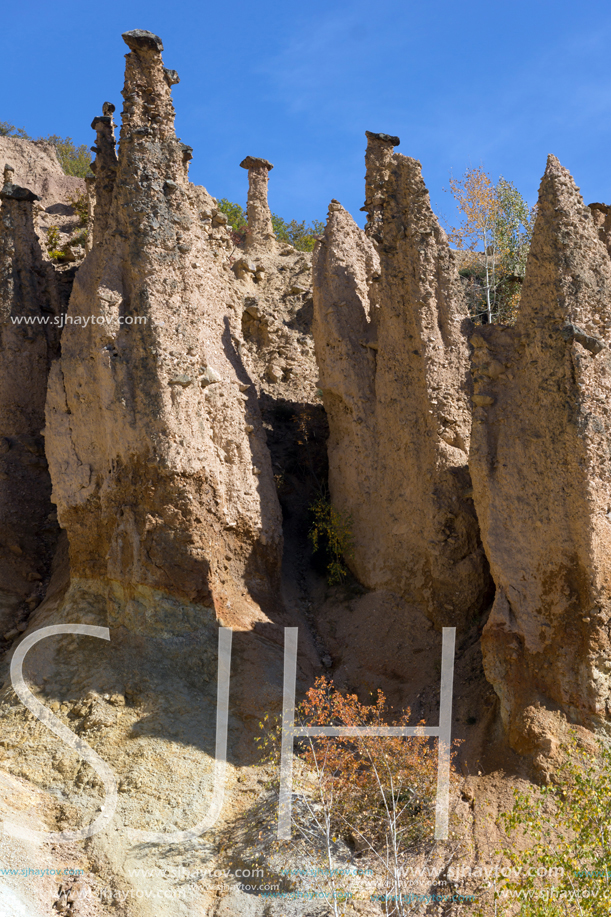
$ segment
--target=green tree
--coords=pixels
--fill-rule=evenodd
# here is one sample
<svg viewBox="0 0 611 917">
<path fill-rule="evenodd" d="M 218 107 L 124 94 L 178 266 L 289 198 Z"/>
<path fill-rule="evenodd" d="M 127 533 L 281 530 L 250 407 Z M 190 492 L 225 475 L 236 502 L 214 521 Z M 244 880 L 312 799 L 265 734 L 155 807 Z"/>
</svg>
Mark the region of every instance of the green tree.
<svg viewBox="0 0 611 917">
<path fill-rule="evenodd" d="M 10 136 L 28 140 L 31 139 L 24 128 L 18 128 L 6 121 L 0 121 L 0 136 Z"/>
<path fill-rule="evenodd" d="M 287 221 L 276 214 L 272 214 L 272 224 L 277 240 L 290 244 L 299 251 L 312 251 L 316 240 L 315 237 L 324 231 L 324 223 L 315 220 L 308 226 L 304 220 L 300 222 L 296 220 Z M 245 211 L 240 205 L 225 198 L 218 200 L 218 209 L 226 215 L 238 243 L 245 240 L 247 228 L 247 217 Z"/>
<path fill-rule="evenodd" d="M 61 166 L 66 175 L 74 176 L 84 178 L 91 172 L 91 153 L 86 144 L 76 145 L 70 137 L 63 138 L 57 135 L 50 135 L 46 137 L 39 138 L 52 144 L 55 148 L 56 153 Z"/>
<path fill-rule="evenodd" d="M 500 817 L 510 835 L 520 835 L 530 844 L 527 850 L 519 850 L 514 843 L 505 853 L 519 878 L 506 879 L 496 893 L 498 913 L 519 913 L 520 917 L 563 917 L 574 914 L 586 917 L 608 917 L 611 910 L 611 749 L 601 746 L 600 755 L 593 755 L 574 741 L 564 751 L 567 757 L 553 776 L 552 782 L 540 790 L 524 793 L 517 792 L 513 809 Z"/>
<path fill-rule="evenodd" d="M 325 231 L 324 223 L 315 220 L 311 225 L 306 225 L 306 221 L 300 221 L 292 220 L 288 222 L 276 214 L 272 214 L 272 223 L 276 237 L 280 241 L 287 242 L 299 251 L 312 251 L 316 241 L 315 237 Z"/>
<path fill-rule="evenodd" d="M 472 317 L 479 322 L 514 322 L 517 314 L 523 277 L 537 208 L 530 208 L 513 183 L 501 177 L 495 185 L 489 175 L 480 168 L 469 168 L 460 179 L 450 178 L 450 188 L 462 218 L 459 226 L 449 227 L 450 239 L 463 254 L 460 273 L 467 281 L 469 306 Z"/>
</svg>

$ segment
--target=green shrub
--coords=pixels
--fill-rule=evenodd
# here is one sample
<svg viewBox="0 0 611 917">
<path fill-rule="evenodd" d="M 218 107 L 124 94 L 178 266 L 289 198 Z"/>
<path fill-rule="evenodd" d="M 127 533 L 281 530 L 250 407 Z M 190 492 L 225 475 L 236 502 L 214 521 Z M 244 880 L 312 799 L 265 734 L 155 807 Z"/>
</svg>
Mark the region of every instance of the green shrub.
<svg viewBox="0 0 611 917">
<path fill-rule="evenodd" d="M 305 221 L 299 222 L 295 220 L 288 222 L 276 214 L 272 214 L 272 223 L 276 237 L 280 241 L 286 242 L 290 244 L 296 249 L 302 251 L 312 251 L 316 241 L 315 236 L 324 233 L 324 223 L 316 220 L 310 225 L 306 225 Z"/>
<path fill-rule="evenodd" d="M 70 199 L 70 204 L 79 218 L 79 222 L 81 226 L 86 227 L 89 221 L 89 210 L 87 193 L 84 191 Z"/>
<path fill-rule="evenodd" d="M 502 914 L 518 914 L 522 917 L 563 917 L 569 913 L 598 917 L 610 914 L 611 895 L 611 749 L 601 746 L 599 758 L 587 752 L 574 741 L 564 749 L 566 758 L 553 775 L 550 785 L 529 793 L 516 793 L 513 810 L 500 816 L 509 834 L 519 834 L 530 843 L 527 850 L 513 848 L 504 852 L 519 878 L 506 879 L 497 893 L 497 913 Z"/>
<path fill-rule="evenodd" d="M 305 221 L 299 222 L 295 220 L 288 222 L 276 214 L 272 214 L 272 223 L 275 235 L 278 240 L 289 244 L 299 251 L 312 251 L 315 243 L 315 236 L 321 234 L 324 230 L 324 223 L 315 220 L 311 225 L 306 225 Z M 218 209 L 227 216 L 229 224 L 237 238 L 233 238 L 238 244 L 245 239 L 247 228 L 247 217 L 243 208 L 238 204 L 223 198 L 218 201 Z"/>
<path fill-rule="evenodd" d="M 64 252 L 58 247 L 61 237 L 59 227 L 55 225 L 51 225 L 47 230 L 46 234 L 47 240 L 47 248 L 50 258 L 55 261 L 61 261 L 64 257 Z"/>
<path fill-rule="evenodd" d="M 27 133 L 24 128 L 18 128 L 5 121 L 0 121 L 0 136 L 9 136 L 16 137 L 20 139 L 30 140 L 32 139 Z"/>
<path fill-rule="evenodd" d="M 91 172 L 91 154 L 87 144 L 75 145 L 70 137 L 62 138 L 57 135 L 50 135 L 43 138 L 38 138 L 52 144 L 55 148 L 58 159 L 63 170 L 66 175 L 74 176 L 84 178 Z"/>
<path fill-rule="evenodd" d="M 351 515 L 346 515 L 334 507 L 326 496 L 319 496 L 315 502 L 310 506 L 313 522 L 309 532 L 309 537 L 312 543 L 314 552 L 322 549 L 327 552 L 329 559 L 327 566 L 327 580 L 330 585 L 342 582 L 348 573 L 344 560 L 353 556 L 354 552 L 352 529 L 353 520 Z"/>
<path fill-rule="evenodd" d="M 248 227 L 246 215 L 243 209 L 240 205 L 223 198 L 219 200 L 217 205 L 220 212 L 224 213 L 228 220 L 232 233 L 232 239 L 235 245 L 242 245 L 245 241 Z"/>
<path fill-rule="evenodd" d="M 49 250 L 56 249 L 58 245 L 60 238 L 60 232 L 59 227 L 55 225 L 51 225 L 47 230 L 46 234 L 47 238 L 47 249 Z"/>
<path fill-rule="evenodd" d="M 217 204 L 219 211 L 225 214 L 232 229 L 237 231 L 247 227 L 247 220 L 246 215 L 243 209 L 239 204 L 232 202 L 225 198 L 219 200 Z"/>
</svg>

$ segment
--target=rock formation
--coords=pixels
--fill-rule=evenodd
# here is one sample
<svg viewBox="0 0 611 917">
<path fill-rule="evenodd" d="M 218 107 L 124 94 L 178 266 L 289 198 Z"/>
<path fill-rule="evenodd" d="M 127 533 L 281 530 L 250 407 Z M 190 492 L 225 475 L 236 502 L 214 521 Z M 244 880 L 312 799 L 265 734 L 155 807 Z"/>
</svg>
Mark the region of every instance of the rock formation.
<svg viewBox="0 0 611 917">
<path fill-rule="evenodd" d="M 248 224 L 247 249 L 251 250 L 263 247 L 268 249 L 272 247 L 275 239 L 267 193 L 268 186 L 269 172 L 274 167 L 271 163 L 264 159 L 248 156 L 240 163 L 241 167 L 248 170 L 249 185 L 247 201 L 247 218 Z"/>
<path fill-rule="evenodd" d="M 483 635 L 485 673 L 500 697 L 503 720 L 515 750 L 540 757 L 554 751 L 553 729 L 549 725 L 559 712 L 575 723 L 603 728 L 611 715 L 611 651 L 608 628 L 611 611 L 611 496 L 609 400 L 611 396 L 611 355 L 605 343 L 611 332 L 611 262 L 590 210 L 585 206 L 569 172 L 551 155 L 540 188 L 538 210 L 516 327 L 480 326 L 472 338 L 475 407 L 470 459 L 478 517 L 497 590 L 494 606 Z"/>
<path fill-rule="evenodd" d="M 395 709 L 410 706 L 414 717 L 436 722 L 438 679 L 434 664 L 441 625 L 458 625 L 454 725 L 467 767 L 508 762 L 521 777 L 531 764 L 510 751 L 499 727 L 497 700 L 482 671 L 477 627 L 492 596 L 486 550 L 497 594 L 483 635 L 485 673 L 500 699 L 500 712 L 513 748 L 547 770 L 566 722 L 606 732 L 611 717 L 610 208 L 598 203 L 585 208 L 572 179 L 552 156 L 540 192 L 538 215 L 516 327 L 471 325 L 463 299 L 456 260 L 432 211 L 418 161 L 396 153 L 397 137 L 368 133 L 364 232 L 336 199 L 313 257 L 275 239 L 266 193 L 271 163 L 249 156 L 240 164 L 249 171 L 247 251 L 237 251 L 226 217 L 205 189 L 187 180 L 192 149 L 175 137 L 171 90 L 177 73 L 162 66 L 162 40 L 143 29 L 124 34 L 127 53 L 121 133 L 116 155 L 112 104 L 93 123 L 96 158 L 87 182 L 91 224 L 87 258 L 64 266 L 50 262 L 44 239 L 57 220 L 68 239 L 75 218 L 69 200 L 85 183 L 72 178 L 66 186 L 52 146 L 0 137 L 8 166 L 0 195 L 0 649 L 17 641 L 29 628 L 76 622 L 109 626 L 110 642 L 58 634 L 32 649 L 26 679 L 62 723 L 81 735 L 116 773 L 119 795 L 112 826 L 86 842 L 39 845 L 44 867 L 86 862 L 87 876 L 44 881 L 21 910 L 108 914 L 300 915 L 303 905 L 245 892 L 237 881 L 240 869 L 261 862 L 269 880 L 286 876 L 286 852 L 270 853 L 269 775 L 253 766 L 252 731 L 282 704 L 282 626 L 299 624 L 301 690 L 328 670 L 340 689 L 381 688 Z M 89 765 L 17 704 L 7 673 L 8 652 L 0 666 L 0 821 L 69 830 L 90 823 L 104 804 L 104 788 Z M 346 559 L 366 589 L 327 590 L 308 541 L 309 507 L 326 481 L 326 434 L 331 502 L 351 520 L 355 553 Z M 226 800 L 213 830 L 202 827 L 209 812 L 215 753 L 214 710 L 219 622 L 233 628 Z M 507 808 L 504 780 L 463 793 L 458 816 L 475 832 L 475 806 L 491 790 Z M 220 866 L 231 871 L 221 896 L 196 873 Z M 6 861 L 28 866 L 32 851 L 2 836 Z M 162 843 L 140 843 L 131 830 L 163 833 Z M 198 839 L 186 846 L 173 834 L 199 825 Z M 283 547 L 276 483 L 285 510 Z M 92 893 L 83 905 L 77 895 L 84 888 Z"/>
<path fill-rule="evenodd" d="M 45 141 L 29 141 L 18 138 L 0 136 L 0 164 L 9 162 L 14 169 L 14 181 L 17 185 L 26 187 L 38 197 L 33 206 L 34 228 L 39 239 L 44 259 L 48 258 L 48 232 L 53 226 L 58 234 L 53 248 L 63 248 L 81 228 L 71 202 L 85 192 L 85 181 L 81 178 L 66 175 L 62 170 L 53 144 Z M 73 272 L 67 265 L 62 271 L 71 277 L 57 277 L 58 281 L 66 286 L 66 290 L 61 292 L 62 303 L 67 303 Z M 82 260 L 77 252 L 71 263 Z"/>
<path fill-rule="evenodd" d="M 269 597 L 278 574 L 281 545 L 280 515 L 255 394 L 234 345 L 241 319 L 227 262 L 230 236 L 217 219 L 215 202 L 203 188 L 189 185 L 187 172 L 192 150 L 175 137 L 171 85 L 177 80 L 162 66 L 160 38 L 138 29 L 123 35 L 128 46 L 119 155 L 113 183 L 112 123 L 96 118 L 99 142 L 96 178 L 96 213 L 107 226 L 78 273 L 63 334 L 61 361 L 54 365 L 50 379 L 45 438 L 60 521 L 69 534 L 72 576 L 116 582 L 123 588 L 156 589 L 220 611 L 228 605 L 239 620 L 240 608 L 257 615 L 249 594 Z"/>
<path fill-rule="evenodd" d="M 4 169 L 4 183 L 0 195 L 0 488 L 0 635 L 14 633 L 18 609 L 24 599 L 29 598 L 29 610 L 40 601 L 36 586 L 47 570 L 57 533 L 57 523 L 50 499 L 51 487 L 41 432 L 43 425 L 48 372 L 51 359 L 57 356 L 59 336 L 59 300 L 52 266 L 44 261 L 35 232 L 33 208 L 39 197 L 28 189 L 14 183 L 14 169 L 7 164 Z M 21 605 L 22 618 L 28 611 Z"/>
<path fill-rule="evenodd" d="M 62 169 L 54 145 L 44 140 L 30 141 L 10 136 L 0 136 L 0 163 L 9 162 L 14 169 L 15 181 L 18 185 L 25 186 L 39 197 L 43 209 L 65 205 L 68 198 L 81 192 L 84 187 L 83 179 L 65 174 Z"/>
<path fill-rule="evenodd" d="M 117 172 L 117 159 L 113 115 L 115 107 L 112 103 L 105 102 L 103 106 L 103 115 L 95 118 L 90 126 L 96 131 L 96 143 L 92 149 L 96 154 L 95 160 L 91 165 L 91 169 L 95 177 L 94 192 L 95 198 L 95 207 L 93 213 L 91 240 L 92 244 L 103 240 L 107 230 Z"/>
<path fill-rule="evenodd" d="M 269 269 L 254 280 L 238 280 L 230 268 L 233 246 L 226 219 L 205 189 L 189 184 L 187 170 L 192 150 L 175 137 L 170 89 L 177 75 L 163 68 L 160 39 L 145 31 L 125 34 L 128 45 L 122 126 L 116 167 L 109 110 L 93 122 L 98 133 L 93 244 L 77 273 L 62 333 L 60 358 L 54 362 L 49 379 L 44 437 L 59 518 L 69 540 L 69 560 L 58 550 L 51 587 L 30 624 L 86 622 L 110 627 L 111 642 L 66 637 L 40 643 L 27 658 L 27 677 L 61 721 L 83 736 L 115 772 L 120 794 L 111 829 L 92 838 L 86 855 L 104 877 L 98 885 L 118 884 L 134 897 L 141 883 L 127 872 L 135 863 L 133 829 L 160 832 L 173 864 L 192 850 L 194 867 L 214 865 L 237 815 L 251 808 L 242 773 L 253 758 L 252 733 L 264 712 L 277 710 L 282 694 L 282 622 L 295 623 L 283 610 L 280 576 L 282 541 L 280 512 L 255 387 L 244 365 L 243 307 L 255 284 L 267 304 L 274 290 L 286 292 L 289 311 L 309 290 L 293 291 L 294 278 L 310 271 L 307 257 L 279 245 L 276 264 L 267 249 L 260 253 Z M 28 745 L 21 743 L 23 713 L 5 676 L 0 705 L 2 720 L 1 766 L 43 789 L 44 818 L 18 813 L 16 820 L 44 829 L 87 825 L 104 801 L 104 791 L 92 769 L 37 722 L 28 723 Z M 230 728 L 225 803 L 218 825 L 189 845 L 177 842 L 174 832 L 203 824 L 210 810 L 214 763 L 218 623 L 233 628 Z M 127 904 L 125 913 L 176 914 L 176 878 L 155 875 L 145 883 L 155 890 L 155 906 Z M 183 911 L 215 914 L 219 903 L 215 891 L 189 877 Z M 76 894 L 71 879 L 45 892 L 45 903 L 63 912 Z M 235 913 L 248 913 L 251 898 L 235 887 L 231 899 Z M 301 658 L 319 663 L 305 628 L 300 637 Z M 153 870 L 157 867 L 159 846 L 151 843 L 143 856 Z M 97 880 L 91 873 L 82 881 L 95 893 Z M 110 913 L 111 905 L 95 902 L 96 913 Z M 308 369 L 307 383 L 314 392 L 314 369 Z M 61 812 L 52 795 L 63 789 Z M 284 900 L 269 913 L 286 914 Z M 169 906 L 158 905 L 170 888 Z M 0 794 L 0 817 L 8 812 Z M 9 838 L 10 858 L 17 847 Z"/>
<path fill-rule="evenodd" d="M 364 234 L 338 202 L 332 202 L 324 237 L 314 255 L 314 336 L 325 405 L 329 418 L 329 485 L 333 503 L 353 520 L 354 555 L 350 563 L 358 579 L 370 588 L 394 591 L 419 604 L 436 624 L 457 624 L 480 607 L 488 586 L 487 571 L 470 494 L 470 479 L 467 464 L 470 418 L 466 332 L 472 327 L 462 301 L 460 284 L 446 237 L 432 212 L 418 161 L 393 153 L 399 138 L 368 133 L 366 193 L 367 226 Z"/>
<path fill-rule="evenodd" d="M 316 381 L 318 376 L 311 335 L 312 305 L 311 252 L 299 251 L 289 244 L 275 241 L 267 199 L 267 177 L 271 164 L 264 160 L 247 156 L 240 165 L 249 169 L 248 230 L 245 255 L 234 259 L 232 269 L 238 281 L 237 290 L 242 298 L 242 338 L 237 346 L 249 372 L 257 384 L 259 395 L 268 396 L 267 402 L 287 401 L 303 403 L 318 401 Z"/>
<path fill-rule="evenodd" d="M 611 206 L 600 203 L 594 203 L 589 205 L 590 210 L 595 224 L 597 228 L 599 236 L 604 243 L 611 254 Z"/>
</svg>

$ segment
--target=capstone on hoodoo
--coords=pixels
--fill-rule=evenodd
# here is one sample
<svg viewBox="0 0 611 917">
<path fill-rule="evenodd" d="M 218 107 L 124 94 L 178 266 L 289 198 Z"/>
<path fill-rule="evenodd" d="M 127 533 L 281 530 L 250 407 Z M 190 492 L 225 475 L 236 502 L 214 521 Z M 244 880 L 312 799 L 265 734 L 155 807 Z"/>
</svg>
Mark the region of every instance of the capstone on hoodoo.
<svg viewBox="0 0 611 917">
<path fill-rule="evenodd" d="M 114 182 L 110 113 L 93 121 L 98 133 L 96 196 L 105 231 L 100 234 L 76 278 L 62 340 L 62 356 L 51 371 L 45 436 L 59 518 L 68 533 L 73 576 L 108 580 L 127 588 L 155 588 L 219 610 L 231 607 L 239 620 L 240 609 L 274 593 L 281 553 L 281 518 L 255 393 L 235 345 L 241 334 L 241 316 L 229 267 L 230 235 L 215 217 L 219 210 L 209 193 L 187 181 L 191 149 L 175 136 L 171 87 L 177 76 L 163 67 L 160 38 L 142 29 L 124 34 L 128 47 L 119 151 Z"/>
<path fill-rule="evenodd" d="M 551 155 L 540 188 L 538 209 L 516 326 L 481 326 L 473 337 L 474 416 L 470 460 L 477 511 L 496 589 L 495 602 L 482 637 L 485 672 L 500 698 L 502 715 L 513 748 L 542 762 L 558 745 L 551 725 L 556 718 L 601 729 L 611 716 L 611 647 L 608 636 L 611 617 L 611 487 L 609 401 L 611 397 L 611 353 L 605 344 L 611 333 L 611 262 L 594 215 L 585 205 L 569 172 Z"/>
<path fill-rule="evenodd" d="M 326 232 L 314 255 L 314 336 L 324 401 L 329 419 L 329 482 L 332 502 L 353 519 L 354 555 L 350 562 L 357 577 L 369 588 L 393 590 L 421 607 L 436 624 L 459 624 L 481 607 L 489 587 L 487 565 L 479 539 L 467 462 L 470 426 L 467 335 L 471 329 L 448 239 L 434 216 L 418 161 L 393 152 L 399 138 L 368 133 L 366 193 L 367 227 L 363 233 L 337 201 L 331 203 Z"/>
<path fill-rule="evenodd" d="M 312 253 L 294 248 L 289 242 L 268 238 L 272 220 L 267 203 L 267 177 L 262 200 L 258 192 L 255 198 L 268 214 L 264 221 L 265 232 L 260 232 L 259 210 L 253 206 L 253 173 L 263 168 L 266 174 L 272 166 L 267 161 L 247 156 L 240 165 L 249 169 L 249 187 L 247 250 L 244 256 L 235 259 L 231 267 L 238 281 L 237 288 L 243 299 L 242 334 L 239 350 L 251 377 L 257 382 L 259 395 L 267 406 L 281 401 L 303 405 L 318 401 L 316 381 L 318 377 L 311 330 L 312 316 L 311 273 Z M 248 249 L 249 240 L 256 241 Z"/>
<path fill-rule="evenodd" d="M 258 157 L 247 156 L 239 165 L 248 170 L 249 186 L 247 200 L 247 214 L 248 230 L 246 240 L 247 249 L 251 250 L 263 247 L 269 249 L 274 248 L 275 238 L 272 221 L 272 217 L 268 202 L 268 188 L 269 172 L 274 166 L 268 161 Z"/>
</svg>

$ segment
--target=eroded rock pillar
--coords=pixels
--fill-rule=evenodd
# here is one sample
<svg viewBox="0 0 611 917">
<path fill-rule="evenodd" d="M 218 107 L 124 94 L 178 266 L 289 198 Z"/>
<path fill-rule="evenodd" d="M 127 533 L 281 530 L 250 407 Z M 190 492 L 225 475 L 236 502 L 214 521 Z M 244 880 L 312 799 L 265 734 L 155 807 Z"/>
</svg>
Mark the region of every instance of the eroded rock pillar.
<svg viewBox="0 0 611 917">
<path fill-rule="evenodd" d="M 95 196 L 95 205 L 93 223 L 93 242 L 98 242 L 102 240 L 106 232 L 116 178 L 118 162 L 117 158 L 113 116 L 115 109 L 113 104 L 106 102 L 103 105 L 103 115 L 93 119 L 91 126 L 96 132 L 96 142 L 92 149 L 96 155 L 95 159 L 91 164 L 91 170 L 94 174 L 95 178 L 94 192 Z"/>
<path fill-rule="evenodd" d="M 273 166 L 270 162 L 264 159 L 248 156 L 240 163 L 241 167 L 248 170 L 249 184 L 247 203 L 247 219 L 248 223 L 247 248 L 268 247 L 274 243 L 275 239 L 271 214 L 268 203 L 268 185 L 269 173 Z"/>
<path fill-rule="evenodd" d="M 451 252 L 445 235 L 433 213 L 418 161 L 393 153 L 399 138 L 368 133 L 366 203 L 369 218 L 365 235 L 338 204 L 332 204 L 325 234 L 314 255 L 314 333 L 324 399 L 332 433 L 329 441 L 330 487 L 333 503 L 354 518 L 354 572 L 367 587 L 395 591 L 419 605 L 437 624 L 459 624 L 480 608 L 490 583 L 470 494 L 470 479 L 467 463 L 470 423 L 467 336 L 471 327 Z"/>
<path fill-rule="evenodd" d="M 187 171 L 192 149 L 175 137 L 171 87 L 177 76 L 163 67 L 159 37 L 137 29 L 123 36 L 131 51 L 126 56 L 124 106 L 115 186 L 104 237 L 95 243 L 76 279 L 62 340 L 62 359 L 53 368 L 47 405 L 48 451 L 59 518 L 68 532 L 73 575 L 113 585 L 123 596 L 119 603 L 124 620 L 128 592 L 150 608 L 152 590 L 190 603 L 214 609 L 237 624 L 258 619 L 258 602 L 276 597 L 281 551 L 281 517 L 255 392 L 241 363 L 236 344 L 241 335 L 241 313 L 229 271 L 229 232 L 219 227 L 210 240 L 200 214 L 212 212 L 215 203 L 205 189 L 189 184 Z"/>
<path fill-rule="evenodd" d="M 611 711 L 611 648 L 608 635 L 611 618 L 611 425 L 608 413 L 611 391 L 611 261 L 592 214 L 585 205 L 569 172 L 551 155 L 540 187 L 538 210 L 516 326 L 480 326 L 472 339 L 475 407 L 470 459 L 477 512 L 498 593 L 482 638 L 485 672 L 500 698 L 502 715 L 512 746 L 544 768 L 545 757 L 554 753 L 561 720 L 607 729 Z"/>
<path fill-rule="evenodd" d="M 29 189 L 13 184 L 13 168 L 7 165 L 4 170 L 4 183 L 0 193 L 0 543 L 0 637 L 12 628 L 20 601 L 31 594 L 46 573 L 57 535 L 57 523 L 52 521 L 51 485 L 41 432 L 44 426 L 44 409 L 50 360 L 57 352 L 59 328 L 59 302 L 52 265 L 44 261 L 34 227 L 33 205 L 39 198 Z"/>
</svg>

